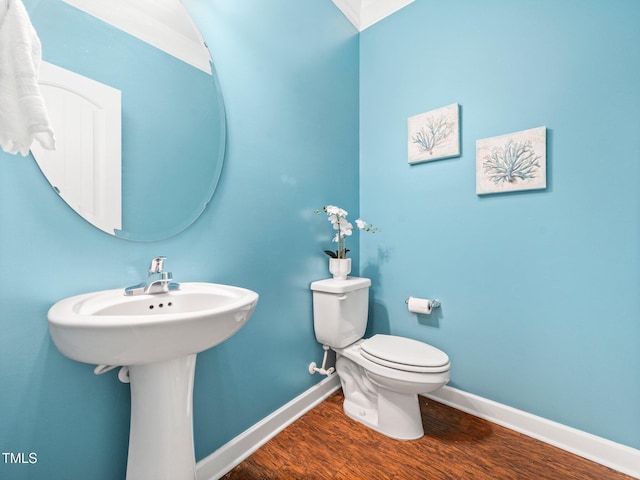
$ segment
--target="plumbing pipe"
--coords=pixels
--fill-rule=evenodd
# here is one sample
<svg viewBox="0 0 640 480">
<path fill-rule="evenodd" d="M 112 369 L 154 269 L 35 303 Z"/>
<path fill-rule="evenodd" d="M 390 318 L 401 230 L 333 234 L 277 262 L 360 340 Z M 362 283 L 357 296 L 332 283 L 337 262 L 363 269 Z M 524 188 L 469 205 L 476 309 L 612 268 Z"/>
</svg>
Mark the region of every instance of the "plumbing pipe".
<svg viewBox="0 0 640 480">
<path fill-rule="evenodd" d="M 119 367 L 116 365 L 108 365 L 103 364 L 96 366 L 94 369 L 94 374 L 97 375 L 103 374 L 114 369 Z"/>
<path fill-rule="evenodd" d="M 130 383 L 130 373 L 129 368 L 128 366 L 124 366 L 119 370 L 118 375 L 118 379 L 123 383 Z"/>
<path fill-rule="evenodd" d="M 95 375 L 100 375 L 110 371 L 119 367 L 120 367 L 118 374 L 118 379 L 123 383 L 130 383 L 129 370 L 128 366 L 108 365 L 102 364 L 95 367 L 94 372 Z"/>
<path fill-rule="evenodd" d="M 309 366 L 309 373 L 313 375 L 315 373 L 319 373 L 322 375 L 329 375 L 335 372 L 335 368 L 333 367 L 326 369 L 327 358 L 330 347 L 323 344 L 324 354 L 322 365 L 319 369 L 316 363 L 312 362 Z"/>
</svg>

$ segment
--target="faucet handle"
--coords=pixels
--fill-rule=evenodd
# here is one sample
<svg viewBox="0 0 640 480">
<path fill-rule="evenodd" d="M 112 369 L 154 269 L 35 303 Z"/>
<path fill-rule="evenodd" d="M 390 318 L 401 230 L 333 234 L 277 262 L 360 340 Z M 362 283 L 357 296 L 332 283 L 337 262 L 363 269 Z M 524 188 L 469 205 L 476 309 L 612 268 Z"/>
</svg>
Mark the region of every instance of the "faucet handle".
<svg viewBox="0 0 640 480">
<path fill-rule="evenodd" d="M 166 257 L 162 256 L 158 257 L 156 257 L 152 260 L 148 271 L 149 275 L 160 273 L 162 273 L 164 269 L 164 262 L 166 259 Z"/>
</svg>

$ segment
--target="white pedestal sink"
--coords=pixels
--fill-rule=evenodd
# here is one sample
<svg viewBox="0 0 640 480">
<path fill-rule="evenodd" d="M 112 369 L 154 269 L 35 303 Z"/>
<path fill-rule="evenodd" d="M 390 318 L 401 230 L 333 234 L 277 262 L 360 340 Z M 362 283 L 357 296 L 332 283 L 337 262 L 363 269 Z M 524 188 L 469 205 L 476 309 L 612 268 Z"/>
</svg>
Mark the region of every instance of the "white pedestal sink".
<svg viewBox="0 0 640 480">
<path fill-rule="evenodd" d="M 50 334 L 58 349 L 67 357 L 84 363 L 129 367 L 132 406 L 127 475 L 127 480 L 195 480 L 195 461 L 193 439 L 192 399 L 196 354 L 214 346 L 229 338 L 244 325 L 255 309 L 259 294 L 243 288 L 217 284 L 181 282 L 181 290 L 150 295 L 124 296 L 124 289 L 110 290 L 74 296 L 60 301 L 50 308 L 48 316 Z"/>
</svg>

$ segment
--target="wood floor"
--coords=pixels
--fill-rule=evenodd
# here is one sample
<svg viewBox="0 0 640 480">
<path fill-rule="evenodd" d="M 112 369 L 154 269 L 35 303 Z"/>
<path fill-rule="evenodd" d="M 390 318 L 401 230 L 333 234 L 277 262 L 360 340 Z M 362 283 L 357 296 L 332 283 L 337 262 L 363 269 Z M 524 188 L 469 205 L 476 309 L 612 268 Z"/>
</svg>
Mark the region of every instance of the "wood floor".
<svg viewBox="0 0 640 480">
<path fill-rule="evenodd" d="M 426 435 L 418 440 L 405 442 L 390 439 L 348 418 L 342 411 L 343 392 L 338 391 L 284 430 L 222 478 L 226 480 L 265 480 L 269 479 L 296 480 L 377 480 L 442 480 L 446 479 L 497 480 L 507 479 L 528 480 L 630 480 L 628 476 L 513 431 L 419 396 Z"/>
</svg>

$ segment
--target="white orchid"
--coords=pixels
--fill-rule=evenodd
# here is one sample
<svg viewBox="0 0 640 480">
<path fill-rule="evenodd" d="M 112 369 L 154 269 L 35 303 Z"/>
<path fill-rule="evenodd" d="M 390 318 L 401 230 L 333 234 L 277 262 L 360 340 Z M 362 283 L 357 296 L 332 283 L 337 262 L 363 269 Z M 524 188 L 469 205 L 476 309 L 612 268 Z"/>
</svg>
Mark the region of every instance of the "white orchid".
<svg viewBox="0 0 640 480">
<path fill-rule="evenodd" d="M 329 222 L 333 225 L 333 229 L 337 231 L 332 241 L 339 244 L 336 251 L 327 250 L 323 251 L 332 258 L 345 258 L 348 251 L 346 248 L 346 237 L 351 236 L 355 227 L 346 219 L 348 212 L 334 205 L 324 206 L 322 210 L 316 210 L 315 213 L 319 214 L 323 212 L 327 214 Z M 379 229 L 359 218 L 356 221 L 356 225 L 355 229 L 360 230 L 364 230 L 373 233 L 377 232 Z"/>
<path fill-rule="evenodd" d="M 330 206 L 323 207 L 324 210 L 328 215 L 333 216 L 345 218 L 349 214 L 346 211 L 338 207 L 332 205 L 328 205 Z"/>
</svg>

